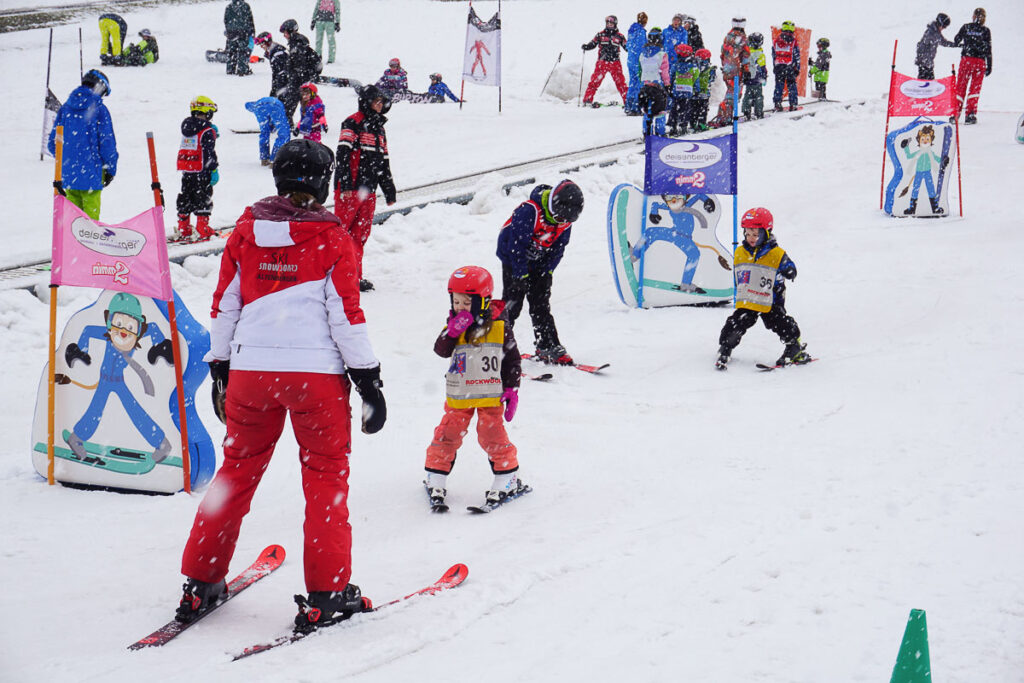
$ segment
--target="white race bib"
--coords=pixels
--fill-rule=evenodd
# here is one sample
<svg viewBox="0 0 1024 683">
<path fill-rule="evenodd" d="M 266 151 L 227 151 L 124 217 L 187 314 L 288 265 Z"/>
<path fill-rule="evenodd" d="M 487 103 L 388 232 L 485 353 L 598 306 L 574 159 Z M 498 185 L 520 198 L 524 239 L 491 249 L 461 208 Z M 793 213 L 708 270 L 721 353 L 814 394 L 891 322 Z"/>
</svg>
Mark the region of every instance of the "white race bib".
<svg viewBox="0 0 1024 683">
<path fill-rule="evenodd" d="M 773 303 L 773 290 L 777 269 L 768 266 L 751 263 L 743 263 L 735 266 L 736 294 L 737 303 L 744 302 L 770 308 Z"/>
<path fill-rule="evenodd" d="M 498 343 L 482 343 L 480 344 L 460 344 L 455 348 L 446 377 L 447 397 L 456 400 L 463 400 L 493 398 L 500 398 L 503 392 L 501 375 L 502 345 Z"/>
</svg>

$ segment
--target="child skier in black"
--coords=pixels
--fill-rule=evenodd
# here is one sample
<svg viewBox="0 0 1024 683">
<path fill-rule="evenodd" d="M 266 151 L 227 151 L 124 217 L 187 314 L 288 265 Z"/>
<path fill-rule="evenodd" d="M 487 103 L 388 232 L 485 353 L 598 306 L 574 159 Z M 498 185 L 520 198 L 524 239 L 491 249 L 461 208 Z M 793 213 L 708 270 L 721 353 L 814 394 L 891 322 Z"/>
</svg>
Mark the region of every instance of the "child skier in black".
<svg viewBox="0 0 1024 683">
<path fill-rule="evenodd" d="M 767 328 L 778 335 L 785 345 L 783 355 L 777 360 L 776 365 L 803 364 L 811 360 L 800 340 L 800 330 L 795 320 L 785 311 L 785 279 L 795 280 L 797 267 L 772 236 L 773 218 L 769 210 L 755 207 L 744 214 L 741 222 L 744 232 L 744 240 L 736 249 L 734 255 L 734 275 L 736 286 L 736 310 L 727 320 L 720 334 L 719 354 L 715 365 L 718 370 L 726 370 L 733 349 L 737 346 L 745 333 L 760 317 Z"/>
<path fill-rule="evenodd" d="M 823 37 L 818 40 L 816 44 L 818 51 L 816 59 L 808 58 L 809 72 L 809 76 L 813 79 L 815 87 L 815 96 L 822 100 L 826 99 L 826 88 L 829 77 L 831 54 L 829 50 L 830 42 L 828 39 Z"/>
<path fill-rule="evenodd" d="M 217 134 L 216 129 L 210 121 L 218 106 L 207 96 L 198 96 L 190 103 L 190 115 L 181 124 L 182 138 L 177 160 L 177 170 L 182 172 L 181 190 L 177 197 L 176 205 L 178 217 L 176 240 L 183 241 L 192 240 L 191 214 L 196 213 L 196 241 L 206 241 L 215 234 L 208 224 L 213 204 L 212 199 L 213 187 L 219 180 L 217 155 L 215 149 Z"/>
</svg>

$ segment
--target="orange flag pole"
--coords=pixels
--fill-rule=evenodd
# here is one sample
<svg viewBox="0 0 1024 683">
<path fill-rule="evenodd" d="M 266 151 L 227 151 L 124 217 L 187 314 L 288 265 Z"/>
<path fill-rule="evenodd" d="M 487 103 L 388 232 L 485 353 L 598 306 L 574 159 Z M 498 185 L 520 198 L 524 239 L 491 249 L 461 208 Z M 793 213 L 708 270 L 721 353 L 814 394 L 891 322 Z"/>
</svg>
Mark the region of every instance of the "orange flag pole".
<svg viewBox="0 0 1024 683">
<path fill-rule="evenodd" d="M 58 285 L 50 284 L 49 332 L 49 344 L 48 353 L 49 359 L 48 392 L 47 479 L 49 485 L 55 485 L 54 469 L 55 465 L 54 447 L 55 433 L 55 377 L 56 343 L 57 293 Z M 54 196 L 62 193 L 62 162 L 63 140 L 63 125 L 56 127 L 55 147 Z"/>
<path fill-rule="evenodd" d="M 887 107 L 885 133 L 883 137 L 882 164 L 880 194 L 880 203 L 879 208 L 883 210 L 884 202 L 885 181 L 884 183 L 885 173 L 886 149 L 885 144 L 889 129 L 892 94 L 892 85 L 895 73 L 896 63 L 896 56 L 898 40 L 894 42 L 894 48 L 891 69 L 890 81 L 887 102 Z"/>
<path fill-rule="evenodd" d="M 171 297 L 168 303 L 168 315 L 174 362 L 181 443 L 183 475 L 183 488 L 186 493 L 191 493 L 191 476 L 190 459 L 183 380 L 181 351 L 176 321 L 176 311 L 174 301 L 173 287 Z M 164 208 L 163 195 L 158 176 L 154 137 L 152 132 L 146 132 L 149 154 L 155 207 Z"/>
</svg>

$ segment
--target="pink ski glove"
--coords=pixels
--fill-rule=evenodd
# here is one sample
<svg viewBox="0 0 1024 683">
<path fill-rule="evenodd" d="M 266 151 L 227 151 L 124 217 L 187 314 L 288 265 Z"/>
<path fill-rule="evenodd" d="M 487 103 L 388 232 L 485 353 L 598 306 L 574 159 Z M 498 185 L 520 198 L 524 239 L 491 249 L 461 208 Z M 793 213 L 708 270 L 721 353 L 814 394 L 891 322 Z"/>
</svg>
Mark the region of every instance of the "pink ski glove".
<svg viewBox="0 0 1024 683">
<path fill-rule="evenodd" d="M 447 335 L 453 338 L 457 338 L 470 327 L 474 320 L 473 314 L 468 311 L 461 311 L 457 314 L 450 316 L 447 325 Z"/>
<path fill-rule="evenodd" d="M 513 418 L 516 412 L 518 404 L 518 392 L 516 388 L 507 388 L 503 393 L 500 400 L 505 404 L 504 415 L 505 422 L 510 422 Z"/>
</svg>

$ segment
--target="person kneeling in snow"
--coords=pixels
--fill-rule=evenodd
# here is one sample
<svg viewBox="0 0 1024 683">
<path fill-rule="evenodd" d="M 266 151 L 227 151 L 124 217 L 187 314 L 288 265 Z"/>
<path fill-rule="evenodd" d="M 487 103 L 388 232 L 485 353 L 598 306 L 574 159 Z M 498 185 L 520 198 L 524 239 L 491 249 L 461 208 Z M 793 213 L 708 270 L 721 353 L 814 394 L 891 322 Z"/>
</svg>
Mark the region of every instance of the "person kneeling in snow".
<svg viewBox="0 0 1024 683">
<path fill-rule="evenodd" d="M 428 94 L 433 98 L 432 102 L 439 103 L 444 103 L 446 96 L 456 103 L 461 101 L 450 89 L 443 81 L 441 73 L 432 73 L 430 77 L 431 84 L 428 90 Z"/>
</svg>

